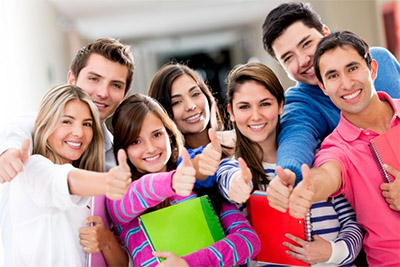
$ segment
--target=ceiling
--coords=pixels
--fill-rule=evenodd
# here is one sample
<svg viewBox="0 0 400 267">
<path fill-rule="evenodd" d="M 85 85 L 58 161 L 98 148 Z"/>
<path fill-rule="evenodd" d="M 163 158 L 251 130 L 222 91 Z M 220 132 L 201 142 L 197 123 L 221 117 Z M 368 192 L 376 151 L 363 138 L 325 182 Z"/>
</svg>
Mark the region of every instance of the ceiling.
<svg viewBox="0 0 400 267">
<path fill-rule="evenodd" d="M 231 30 L 264 19 L 269 10 L 284 1 L 278 0 L 67 0 L 47 0 L 61 15 L 63 24 L 76 30 L 84 37 L 88 39 L 93 39 L 105 36 L 111 36 L 119 38 L 134 40 L 142 40 L 175 36 L 190 35 Z"/>
</svg>

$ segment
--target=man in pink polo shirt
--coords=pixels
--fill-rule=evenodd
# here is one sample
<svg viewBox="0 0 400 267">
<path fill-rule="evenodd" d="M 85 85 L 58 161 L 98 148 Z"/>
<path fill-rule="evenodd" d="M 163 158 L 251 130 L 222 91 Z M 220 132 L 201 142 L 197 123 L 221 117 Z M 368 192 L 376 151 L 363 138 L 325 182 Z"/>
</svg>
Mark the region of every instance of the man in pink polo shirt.
<svg viewBox="0 0 400 267">
<path fill-rule="evenodd" d="M 389 184 L 385 182 L 368 145 L 372 139 L 400 123 L 400 100 L 391 99 L 388 95 L 382 92 L 377 93 L 374 87 L 373 81 L 376 77 L 378 67 L 376 61 L 371 59 L 368 46 L 361 38 L 350 32 L 343 31 L 334 33 L 322 39 L 318 46 L 314 59 L 314 67 L 319 86 L 324 92 L 341 111 L 341 119 L 336 129 L 323 141 L 320 152 L 315 156 L 314 167 L 310 170 L 306 165 L 302 166 L 303 179 L 293 191 L 290 185 L 294 183 L 294 174 L 288 170 L 277 170 L 278 178 L 269 184 L 268 193 L 271 206 L 281 210 L 289 209 L 292 216 L 300 218 L 304 217 L 312 203 L 326 198 L 332 195 L 343 193 L 356 211 L 357 221 L 366 232 L 363 243 L 367 256 L 368 264 L 374 266 L 400 266 L 400 171 L 387 166 L 386 170 L 395 177 L 395 181 Z"/>
</svg>

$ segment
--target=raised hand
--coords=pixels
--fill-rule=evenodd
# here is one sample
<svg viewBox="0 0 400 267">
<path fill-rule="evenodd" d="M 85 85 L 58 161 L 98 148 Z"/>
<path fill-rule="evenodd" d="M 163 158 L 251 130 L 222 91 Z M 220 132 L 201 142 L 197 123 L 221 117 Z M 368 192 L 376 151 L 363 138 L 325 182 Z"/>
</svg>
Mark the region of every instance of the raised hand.
<svg viewBox="0 0 400 267">
<path fill-rule="evenodd" d="M 124 150 L 120 149 L 118 152 L 118 161 L 119 165 L 113 168 L 107 173 L 106 182 L 106 195 L 109 199 L 118 200 L 122 199 L 128 188 L 131 182 L 131 175 L 130 168 L 127 162 L 127 156 Z"/>
<path fill-rule="evenodd" d="M 287 237 L 299 245 L 297 246 L 292 244 L 288 242 L 284 242 L 283 245 L 289 248 L 286 252 L 288 254 L 292 257 L 300 260 L 304 262 L 309 264 L 313 264 L 320 263 L 328 261 L 331 256 L 332 252 L 332 247 L 330 243 L 324 239 L 317 235 L 313 235 L 313 241 L 309 242 L 290 234 L 286 234 L 286 238 Z"/>
<path fill-rule="evenodd" d="M 195 183 L 196 179 L 195 174 L 196 176 L 196 171 L 193 167 L 188 154 L 187 150 L 183 147 L 181 158 L 182 156 L 182 160 L 172 178 L 172 187 L 175 191 L 177 195 L 184 196 L 189 196 L 191 193 Z"/>
<path fill-rule="evenodd" d="M 162 251 L 158 252 L 153 252 L 153 254 L 156 258 L 157 257 L 165 258 L 165 260 L 160 263 L 155 266 L 157 267 L 169 267 L 167 266 L 174 267 L 187 267 L 189 266 L 185 260 L 171 252 L 167 252 Z"/>
<path fill-rule="evenodd" d="M 276 170 L 277 175 L 272 181 L 271 180 L 267 189 L 267 193 L 269 204 L 272 207 L 282 212 L 286 212 L 289 207 L 289 199 L 291 194 L 293 190 L 293 186 L 295 181 L 295 174 L 291 170 L 287 169 L 283 169 L 282 167 L 278 166 Z"/>
<path fill-rule="evenodd" d="M 395 177 L 394 181 L 390 183 L 382 183 L 380 186 L 381 191 L 382 189 L 382 194 L 391 209 L 398 211 L 400 211 L 400 171 L 386 164 L 384 164 L 384 169 Z"/>
<path fill-rule="evenodd" d="M 289 214 L 296 218 L 304 218 L 309 210 L 312 204 L 314 192 L 314 186 L 312 182 L 310 168 L 304 163 L 301 168 L 303 178 L 297 186 L 293 191 L 289 199 Z"/>
<path fill-rule="evenodd" d="M 208 131 L 209 139 L 212 141 L 204 148 L 203 153 L 198 156 L 199 157 L 197 165 L 198 171 L 200 175 L 203 175 L 207 177 L 215 174 L 216 171 L 219 165 L 221 158 L 222 149 L 217 137 L 214 129 L 210 128 Z"/>
<path fill-rule="evenodd" d="M 97 216 L 89 216 L 84 223 L 89 225 L 92 224 L 92 226 L 82 227 L 79 229 L 79 233 L 80 243 L 83 247 L 83 250 L 88 253 L 96 253 L 100 251 L 109 246 L 109 244 L 113 237 L 113 233 L 108 229 L 106 227 L 101 217 Z"/>
<path fill-rule="evenodd" d="M 23 170 L 25 163 L 29 157 L 30 139 L 26 138 L 22 144 L 21 149 L 17 149 L 11 148 L 5 151 L 0 157 L 0 183 L 10 182 L 17 174 Z"/>
<path fill-rule="evenodd" d="M 232 179 L 230 187 L 228 193 L 229 198 L 234 201 L 238 203 L 243 203 L 247 201 L 247 200 L 250 196 L 252 189 L 251 182 L 252 178 L 252 174 L 246 163 L 242 158 L 238 158 L 238 160 L 239 166 L 241 170 L 240 171 L 236 173 Z"/>
</svg>

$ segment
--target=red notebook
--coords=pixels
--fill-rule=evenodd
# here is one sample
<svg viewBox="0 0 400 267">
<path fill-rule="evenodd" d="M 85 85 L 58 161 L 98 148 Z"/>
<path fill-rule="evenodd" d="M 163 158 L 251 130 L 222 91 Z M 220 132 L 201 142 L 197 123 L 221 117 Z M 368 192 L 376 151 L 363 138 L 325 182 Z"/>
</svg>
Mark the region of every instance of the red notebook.
<svg viewBox="0 0 400 267">
<path fill-rule="evenodd" d="M 392 182 L 395 178 L 383 168 L 383 164 L 389 165 L 400 171 L 400 125 L 397 125 L 380 135 L 371 140 L 370 146 L 373 153 L 380 169 L 384 179 L 388 182 Z"/>
<path fill-rule="evenodd" d="M 258 191 L 256 190 L 250 197 L 247 203 L 248 215 L 248 219 L 255 230 L 261 241 L 261 250 L 254 260 L 269 263 L 290 265 L 291 266 L 310 266 L 302 261 L 293 258 L 284 252 L 290 249 L 282 244 L 285 240 L 286 241 L 297 245 L 285 236 L 286 233 L 290 233 L 305 240 L 309 240 L 311 237 L 311 230 L 309 218 L 308 220 L 302 219 L 297 219 L 289 215 L 289 212 L 283 213 L 269 206 L 267 195 L 265 191 Z"/>
</svg>

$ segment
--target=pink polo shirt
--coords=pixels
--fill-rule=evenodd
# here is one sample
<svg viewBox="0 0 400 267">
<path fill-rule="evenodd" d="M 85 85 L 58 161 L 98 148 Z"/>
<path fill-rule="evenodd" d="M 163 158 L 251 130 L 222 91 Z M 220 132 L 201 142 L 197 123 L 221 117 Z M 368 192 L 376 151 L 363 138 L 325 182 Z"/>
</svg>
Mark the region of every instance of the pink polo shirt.
<svg viewBox="0 0 400 267">
<path fill-rule="evenodd" d="M 380 184 L 385 182 L 379 170 L 369 146 L 370 140 L 380 134 L 368 129 L 364 130 L 356 127 L 348 121 L 341 115 L 340 121 L 337 127 L 324 141 L 319 152 L 315 157 L 314 166 L 319 166 L 328 161 L 336 161 L 342 166 L 342 177 L 343 181 L 342 186 L 336 194 L 343 193 L 356 211 L 357 221 L 366 232 L 363 243 L 369 265 L 374 266 L 400 266 L 400 212 L 390 209 L 387 203 L 381 193 Z M 400 124 L 400 99 L 391 99 L 386 93 L 378 92 L 378 95 L 381 100 L 387 100 L 392 106 L 395 113 L 391 121 L 390 128 Z"/>
</svg>

